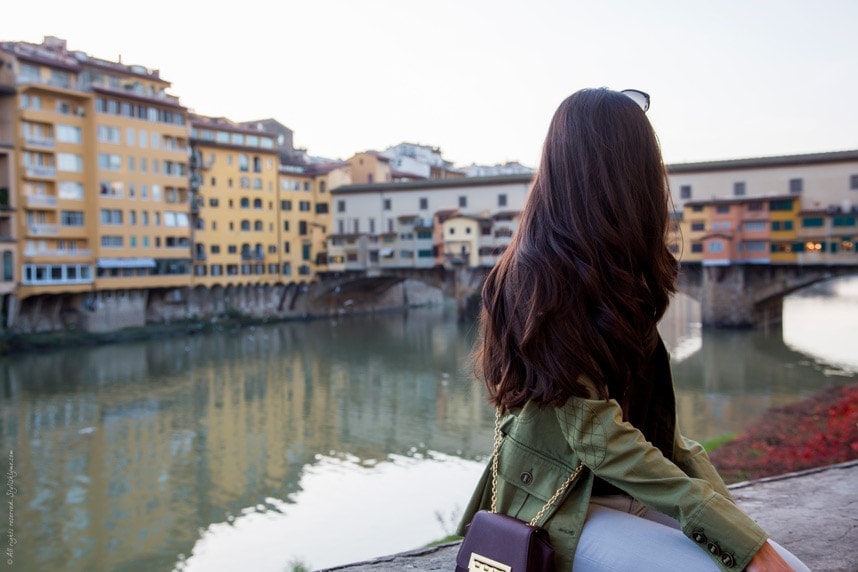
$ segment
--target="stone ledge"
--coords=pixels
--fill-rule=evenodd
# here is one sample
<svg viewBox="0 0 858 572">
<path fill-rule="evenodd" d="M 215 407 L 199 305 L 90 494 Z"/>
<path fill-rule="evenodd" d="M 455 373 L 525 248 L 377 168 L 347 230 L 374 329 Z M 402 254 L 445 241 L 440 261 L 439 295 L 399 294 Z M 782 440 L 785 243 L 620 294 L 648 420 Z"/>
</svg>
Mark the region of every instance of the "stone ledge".
<svg viewBox="0 0 858 572">
<path fill-rule="evenodd" d="M 855 572 L 858 568 L 858 460 L 849 462 L 730 485 L 730 489 L 737 503 L 767 531 L 772 538 L 795 554 L 815 572 Z M 405 552 L 358 563 L 329 568 L 324 570 L 355 572 L 373 572 L 397 570 L 448 571 L 453 570 L 459 542 L 452 542 L 433 547 Z"/>
</svg>

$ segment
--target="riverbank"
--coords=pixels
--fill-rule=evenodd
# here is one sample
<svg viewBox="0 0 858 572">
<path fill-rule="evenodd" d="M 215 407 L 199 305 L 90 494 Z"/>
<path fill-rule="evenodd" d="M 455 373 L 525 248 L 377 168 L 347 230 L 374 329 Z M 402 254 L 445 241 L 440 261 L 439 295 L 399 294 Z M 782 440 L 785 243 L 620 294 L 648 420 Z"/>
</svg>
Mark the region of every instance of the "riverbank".
<svg viewBox="0 0 858 572">
<path fill-rule="evenodd" d="M 851 507 L 858 503 L 858 489 L 854 485 L 858 477 L 858 461 L 728 485 L 737 504 L 761 525 L 773 539 L 796 555 L 815 572 L 853 572 L 858 569 L 858 530 Z M 455 542 L 382 557 L 367 561 L 324 569 L 342 572 L 377 572 L 397 570 L 445 571 L 453 569 L 460 542 Z"/>
<path fill-rule="evenodd" d="M 795 403 L 769 410 L 746 431 L 710 452 L 710 459 L 727 483 L 757 479 L 839 463 L 858 460 L 858 382 L 849 385 L 827 387 L 812 396 Z"/>
<path fill-rule="evenodd" d="M 858 421 L 858 383 L 849 385 L 827 387 L 810 397 L 789 405 L 769 410 L 746 431 L 711 451 L 709 456 L 727 483 L 737 503 L 762 525 L 774 539 L 793 552 L 815 571 L 844 572 L 858 569 L 858 552 L 851 548 L 858 544 L 858 528 L 849 507 L 858 502 Z M 345 572 L 376 572 L 401 569 L 446 570 L 452 568 L 460 541 L 447 543 L 358 563 L 327 569 Z"/>
</svg>

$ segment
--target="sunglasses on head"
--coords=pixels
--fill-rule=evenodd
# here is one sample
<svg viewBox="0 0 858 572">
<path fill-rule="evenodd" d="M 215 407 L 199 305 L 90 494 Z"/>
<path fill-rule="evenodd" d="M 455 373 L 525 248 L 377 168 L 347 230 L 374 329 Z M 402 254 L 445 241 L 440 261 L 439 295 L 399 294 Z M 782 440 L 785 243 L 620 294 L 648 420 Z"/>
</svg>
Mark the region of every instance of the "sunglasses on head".
<svg viewBox="0 0 858 572">
<path fill-rule="evenodd" d="M 627 89 L 620 92 L 628 97 L 638 104 L 645 113 L 648 110 L 650 105 L 650 98 L 649 94 L 639 90 L 631 89 Z"/>
</svg>

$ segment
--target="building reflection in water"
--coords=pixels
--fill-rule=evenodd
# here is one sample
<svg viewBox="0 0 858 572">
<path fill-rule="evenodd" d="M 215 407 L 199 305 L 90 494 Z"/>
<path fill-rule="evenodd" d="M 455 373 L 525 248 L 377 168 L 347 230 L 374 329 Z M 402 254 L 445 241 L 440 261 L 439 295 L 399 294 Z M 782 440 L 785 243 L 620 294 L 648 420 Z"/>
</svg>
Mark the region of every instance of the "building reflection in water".
<svg viewBox="0 0 858 572">
<path fill-rule="evenodd" d="M 0 443 L 14 454 L 19 490 L 14 502 L 18 527 L 17 562 L 24 569 L 106 570 L 145 569 L 205 569 L 206 558 L 229 546 L 233 554 L 255 554 L 256 564 L 286 570 L 288 558 L 303 557 L 315 567 L 411 548 L 445 535 L 447 513 L 467 497 L 490 447 L 493 416 L 480 387 L 471 381 L 467 360 L 475 328 L 458 324 L 450 309 L 433 308 L 396 315 L 274 325 L 181 338 L 7 357 L 1 360 Z M 827 384 L 854 381 L 854 374 L 830 375 L 831 367 L 786 346 L 779 335 L 764 336 L 753 332 L 700 332 L 696 304 L 677 300 L 659 328 L 673 356 L 680 422 L 686 433 L 699 439 L 740 430 L 769 407 L 793 401 Z M 305 553 L 339 514 L 346 538 L 325 541 L 316 553 Z M 268 530 L 283 534 L 261 539 L 258 530 L 268 522 Z M 370 525 L 374 520 L 393 524 L 392 532 Z M 368 538 L 387 538 L 390 548 L 374 545 Z M 355 556 L 353 545 L 374 551 Z M 329 547 L 343 543 L 341 555 Z"/>
</svg>

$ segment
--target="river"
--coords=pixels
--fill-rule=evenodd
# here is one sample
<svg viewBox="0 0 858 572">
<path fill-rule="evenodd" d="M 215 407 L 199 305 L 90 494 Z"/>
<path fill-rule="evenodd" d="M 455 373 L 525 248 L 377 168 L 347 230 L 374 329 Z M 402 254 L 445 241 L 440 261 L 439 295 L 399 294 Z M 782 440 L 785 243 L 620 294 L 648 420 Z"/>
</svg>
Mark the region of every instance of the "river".
<svg viewBox="0 0 858 572">
<path fill-rule="evenodd" d="M 457 323 L 452 307 L 435 307 L 394 314 L 258 326 L 187 337 L 82 349 L 66 349 L 0 358 L 0 441 L 5 461 L 9 524 L 5 557 L 22 570 L 284 571 L 332 566 L 418 547 L 451 533 L 490 449 L 493 414 L 468 374 L 468 355 L 475 327 Z M 783 332 L 700 331 L 698 304 L 678 296 L 659 328 L 672 354 L 681 426 L 686 434 L 699 440 L 744 429 L 770 407 L 793 402 L 827 385 L 854 383 L 858 377 L 858 279 L 839 279 L 785 299 Z"/>
</svg>

